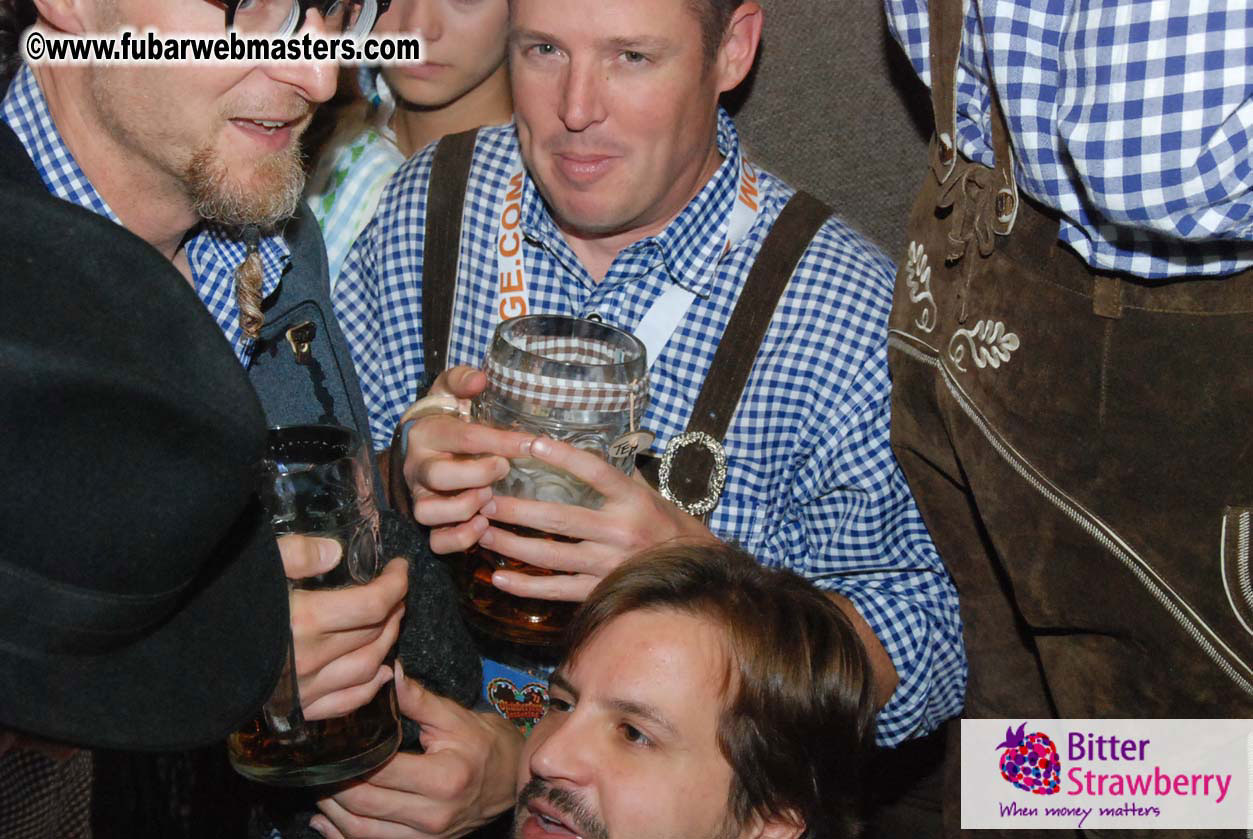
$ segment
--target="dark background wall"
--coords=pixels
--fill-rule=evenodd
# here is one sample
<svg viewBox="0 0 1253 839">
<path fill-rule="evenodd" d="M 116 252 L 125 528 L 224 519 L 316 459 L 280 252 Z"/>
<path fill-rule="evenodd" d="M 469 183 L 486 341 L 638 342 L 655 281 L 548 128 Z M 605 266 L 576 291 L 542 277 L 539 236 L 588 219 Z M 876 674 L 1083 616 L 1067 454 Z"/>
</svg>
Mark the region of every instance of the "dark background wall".
<svg viewBox="0 0 1253 839">
<path fill-rule="evenodd" d="M 906 244 L 904 226 L 919 185 L 926 174 L 926 148 L 932 125 L 929 95 L 887 30 L 882 0 L 758 0 L 765 9 L 764 43 L 753 76 L 726 100 L 753 161 L 830 203 L 838 215 L 878 244 L 893 261 L 901 262 Z M 867 839 L 940 836 L 941 783 L 939 764 L 945 746 L 943 732 L 877 755 L 867 772 Z"/>
<path fill-rule="evenodd" d="M 727 99 L 753 161 L 832 204 L 839 216 L 873 240 L 898 262 L 904 250 L 904 224 L 913 196 L 925 171 L 926 141 L 932 127 L 927 93 L 887 30 L 882 0 L 759 0 L 765 10 L 763 47 L 753 76 Z"/>
</svg>

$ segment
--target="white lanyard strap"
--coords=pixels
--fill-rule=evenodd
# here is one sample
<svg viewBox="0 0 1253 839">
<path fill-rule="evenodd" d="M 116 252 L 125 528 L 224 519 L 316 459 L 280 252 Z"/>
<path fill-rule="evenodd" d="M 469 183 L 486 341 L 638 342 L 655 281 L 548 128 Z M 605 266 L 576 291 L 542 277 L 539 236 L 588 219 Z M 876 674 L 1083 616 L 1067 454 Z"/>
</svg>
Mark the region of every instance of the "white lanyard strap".
<svg viewBox="0 0 1253 839">
<path fill-rule="evenodd" d="M 696 297 L 695 293 L 677 284 L 671 284 L 652 305 L 642 318 L 634 332 L 635 336 L 643 343 L 647 351 L 649 370 L 660 355 L 665 346 L 676 331 Z"/>
<path fill-rule="evenodd" d="M 724 254 L 740 242 L 748 233 L 761 211 L 760 205 L 759 176 L 756 170 L 745 158 L 741 157 L 741 168 L 736 197 L 728 222 L 726 246 Z"/>
<path fill-rule="evenodd" d="M 507 179 L 503 197 L 497 214 L 498 230 L 495 242 L 498 267 L 497 280 L 497 314 L 502 321 L 528 314 L 530 310 L 529 295 L 529 283 L 524 264 L 523 235 L 521 225 L 521 203 L 525 177 L 522 160 L 519 154 Z"/>
<path fill-rule="evenodd" d="M 649 368 L 657 360 L 682 321 L 695 299 L 695 293 L 677 284 L 671 284 L 654 303 L 642 318 L 634 334 L 646 346 Z M 740 176 L 738 180 L 736 197 L 729 217 L 723 257 L 746 236 L 760 213 L 758 174 L 745 158 L 741 157 Z"/>
<path fill-rule="evenodd" d="M 525 174 L 519 154 L 510 173 L 498 214 L 498 228 L 496 240 L 498 269 L 497 280 L 497 313 L 502 321 L 530 313 L 529 282 L 524 269 L 521 224 L 521 200 Z M 645 346 L 650 367 L 662 353 L 695 299 L 695 293 L 677 284 L 671 284 L 658 298 L 640 320 L 634 334 Z M 746 236 L 760 213 L 759 174 L 742 156 L 736 196 L 727 224 L 723 256 Z"/>
</svg>

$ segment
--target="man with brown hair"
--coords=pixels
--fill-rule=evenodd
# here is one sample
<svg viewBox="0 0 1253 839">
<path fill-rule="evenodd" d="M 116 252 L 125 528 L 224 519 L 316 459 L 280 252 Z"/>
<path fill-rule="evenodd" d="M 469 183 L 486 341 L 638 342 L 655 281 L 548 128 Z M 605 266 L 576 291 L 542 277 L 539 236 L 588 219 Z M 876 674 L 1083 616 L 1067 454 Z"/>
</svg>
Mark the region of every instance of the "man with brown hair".
<svg viewBox="0 0 1253 839">
<path fill-rule="evenodd" d="M 868 660 L 849 619 L 821 591 L 791 571 L 764 568 L 750 556 L 728 545 L 664 547 L 629 561 L 604 580 L 580 610 L 568 632 L 569 652 L 550 680 L 551 709 L 529 738 L 519 774 L 520 789 L 514 831 L 516 839 L 538 839 L 570 832 L 583 837 L 751 838 L 840 837 L 856 835 L 861 762 L 871 740 L 874 700 Z"/>
<path fill-rule="evenodd" d="M 608 839 L 799 839 L 805 837 L 839 838 L 856 835 L 861 763 L 873 736 L 873 686 L 866 654 L 849 619 L 822 591 L 790 571 L 765 568 L 744 552 L 724 544 L 657 548 L 622 565 L 597 587 L 568 628 L 566 655 L 550 679 L 550 710 L 529 737 L 517 773 L 518 796 L 513 831 L 514 839 Z M 349 835 L 319 816 L 318 827 L 328 838 Z M 336 822 L 347 831 L 354 818 L 339 809 Z M 413 685 L 401 685 L 402 705 Z"/>
<path fill-rule="evenodd" d="M 765 15 L 758 3 L 680 0 L 511 0 L 510 64 L 515 123 L 446 138 L 407 161 L 385 188 L 376 217 L 354 245 L 335 290 L 335 304 L 362 381 L 375 446 L 398 455 L 392 487 L 410 491 L 435 553 L 455 554 L 477 545 L 514 560 L 563 573 L 541 576 L 500 568 L 490 582 L 512 596 L 578 602 L 627 557 L 672 540 L 736 542 L 765 564 L 789 568 L 812 580 L 848 616 L 867 650 L 879 705 L 875 738 L 889 747 L 931 730 L 959 711 L 966 676 L 955 593 L 889 448 L 886 330 L 890 305 L 890 262 L 819 203 L 751 165 L 719 97 L 747 77 L 758 50 Z M 478 366 L 501 319 L 531 313 L 586 317 L 634 333 L 648 349 L 650 401 L 641 425 L 657 437 L 644 455 L 657 469 L 657 488 L 610 468 L 598 457 L 562 442 L 504 431 L 449 415 L 448 395 L 468 402 L 486 386 Z M 401 756 L 380 783 L 347 788 L 325 807 L 360 817 L 352 835 L 453 834 L 448 818 L 431 819 L 417 803 L 430 780 L 406 779 Z M 606 499 L 597 510 L 504 497 L 491 489 L 522 454 L 578 476 Z M 528 538 L 528 529 L 564 538 Z"/>
</svg>

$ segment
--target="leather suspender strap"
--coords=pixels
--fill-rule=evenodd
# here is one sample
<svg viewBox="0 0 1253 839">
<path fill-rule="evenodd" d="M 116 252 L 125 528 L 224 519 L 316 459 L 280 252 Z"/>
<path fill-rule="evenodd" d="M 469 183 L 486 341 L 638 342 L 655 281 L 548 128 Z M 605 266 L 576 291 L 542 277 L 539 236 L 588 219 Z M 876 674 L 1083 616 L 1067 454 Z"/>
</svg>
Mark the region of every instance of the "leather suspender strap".
<svg viewBox="0 0 1253 839">
<path fill-rule="evenodd" d="M 944 184 L 952 172 L 957 159 L 956 100 L 956 70 L 962 38 L 963 18 L 963 0 L 929 0 L 928 7 L 930 86 L 935 128 L 931 164 L 938 182 Z"/>
<path fill-rule="evenodd" d="M 718 346 L 684 434 L 670 440 L 660 471 L 668 476 L 657 485 L 673 501 L 695 515 L 703 515 L 715 506 L 726 473 L 720 447 L 735 411 L 778 302 L 806 248 L 833 211 L 809 193 L 795 192 L 773 225 L 757 257 Z M 642 466 L 645 476 L 651 479 L 649 466 Z"/>
<path fill-rule="evenodd" d="M 700 510 L 699 502 L 712 496 L 709 509 L 717 502 L 722 482 L 716 479 L 721 465 L 721 441 L 725 435 L 778 302 L 805 250 L 832 210 L 807 192 L 796 192 L 784 208 L 764 242 L 721 339 L 684 434 L 673 439 L 667 449 L 670 477 L 662 487 L 679 505 Z M 428 199 L 423 271 L 423 316 L 425 368 L 431 377 L 444 368 L 451 321 L 465 189 L 477 131 L 444 137 L 436 151 Z M 398 441 L 393 437 L 388 482 L 393 508 L 411 513 L 413 504 L 401 473 Z M 717 444 L 717 454 L 709 448 L 684 444 L 696 435 L 705 435 Z M 655 464 L 640 463 L 650 482 L 658 483 Z"/>
<path fill-rule="evenodd" d="M 961 0 L 930 0 L 928 7 L 929 43 L 929 66 L 931 78 L 931 95 L 935 127 L 930 156 L 930 164 L 939 184 L 945 184 L 953 174 L 957 161 L 957 138 L 956 99 L 957 70 L 965 27 L 965 3 Z M 987 69 L 987 82 L 990 88 L 990 123 L 994 162 L 991 182 L 987 187 L 991 192 L 988 229 L 998 235 L 1008 235 L 1016 220 L 1018 201 L 1013 153 L 1008 126 L 991 71 Z M 985 235 L 980 237 L 980 252 L 986 257 L 992 250 L 992 239 Z M 961 256 L 950 253 L 949 258 L 955 262 Z"/>
<path fill-rule="evenodd" d="M 434 155 L 428 193 L 423 249 L 422 304 L 424 355 L 424 365 L 428 381 L 433 381 L 446 365 L 458 266 L 464 201 L 478 129 L 443 137 L 439 142 Z M 391 506 L 407 518 L 412 518 L 413 501 L 403 474 L 400 439 L 403 425 L 394 430 L 390 446 L 378 459 L 379 471 Z"/>
<path fill-rule="evenodd" d="M 439 142 L 434 156 L 428 192 L 423 253 L 422 309 L 423 315 L 424 367 L 428 377 L 432 380 L 446 365 L 459 258 L 460 238 L 464 200 L 478 129 L 443 137 Z"/>
</svg>

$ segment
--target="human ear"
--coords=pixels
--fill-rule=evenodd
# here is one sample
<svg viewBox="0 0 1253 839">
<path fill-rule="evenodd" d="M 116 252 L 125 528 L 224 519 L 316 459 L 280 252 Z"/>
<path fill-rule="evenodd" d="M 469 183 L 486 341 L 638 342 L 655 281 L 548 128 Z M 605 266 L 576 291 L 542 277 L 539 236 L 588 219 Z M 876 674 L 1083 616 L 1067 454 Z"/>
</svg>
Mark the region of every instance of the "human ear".
<svg viewBox="0 0 1253 839">
<path fill-rule="evenodd" d="M 731 90 L 740 84 L 752 68 L 760 41 L 764 19 L 763 9 L 755 2 L 744 2 L 733 12 L 717 54 L 718 89 L 720 93 Z"/>
<path fill-rule="evenodd" d="M 75 35 L 87 34 L 93 30 L 92 24 L 98 16 L 99 0 L 33 0 L 40 20 L 58 31 Z"/>
<path fill-rule="evenodd" d="M 805 820 L 793 810 L 787 810 L 780 814 L 766 817 L 754 815 L 744 831 L 740 835 L 740 839 L 800 839 L 806 831 Z"/>
</svg>

